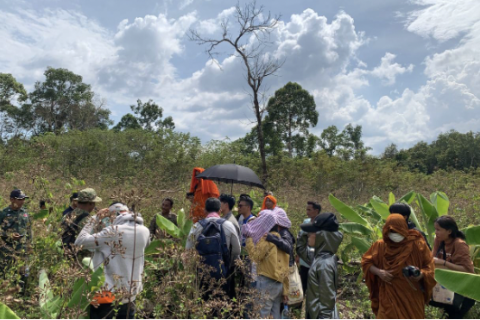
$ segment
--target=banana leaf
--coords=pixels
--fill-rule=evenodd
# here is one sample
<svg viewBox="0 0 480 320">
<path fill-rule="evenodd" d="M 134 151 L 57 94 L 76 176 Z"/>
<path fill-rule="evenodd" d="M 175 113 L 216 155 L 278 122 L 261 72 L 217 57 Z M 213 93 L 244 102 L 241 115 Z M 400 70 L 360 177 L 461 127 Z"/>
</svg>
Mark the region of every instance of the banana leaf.
<svg viewBox="0 0 480 320">
<path fill-rule="evenodd" d="M 426 225 L 427 236 L 429 243 L 433 243 L 434 239 L 433 235 L 435 231 L 434 225 L 434 221 L 438 218 L 438 214 L 436 208 L 424 197 L 420 194 L 417 194 L 418 202 L 418 204 L 420 208 L 425 221 Z"/>
<path fill-rule="evenodd" d="M 336 198 L 331 194 L 329 196 L 329 200 L 332 206 L 346 219 L 351 222 L 355 222 L 360 224 L 366 227 L 371 229 L 369 222 L 362 217 L 349 206 L 344 203 Z"/>
<path fill-rule="evenodd" d="M 369 248 L 370 248 L 373 243 L 366 240 L 362 238 L 358 238 L 353 236 L 351 236 L 351 240 L 362 256 Z"/>
<path fill-rule="evenodd" d="M 418 229 L 423 231 L 424 232 L 425 232 L 424 228 L 421 226 L 416 216 L 414 209 L 411 207 L 410 206 L 411 212 L 410 217 L 409 219 L 414 222 L 414 223 L 417 227 Z"/>
<path fill-rule="evenodd" d="M 184 225 L 186 219 L 185 218 L 185 213 L 183 208 L 178 212 L 177 217 L 177 224 L 180 229 L 182 229 Z"/>
<path fill-rule="evenodd" d="M 389 194 L 389 204 L 390 206 L 396 202 L 394 194 L 391 192 Z"/>
<path fill-rule="evenodd" d="M 0 319 L 20 319 L 8 306 L 2 303 L 0 303 Z"/>
<path fill-rule="evenodd" d="M 413 200 L 415 199 L 416 193 L 412 190 L 403 196 L 397 201 L 400 202 L 405 202 L 410 205 Z"/>
<path fill-rule="evenodd" d="M 480 275 L 473 274 L 443 269 L 435 269 L 435 280 L 449 290 L 464 296 L 475 300 L 480 302 L 480 290 L 477 289 L 480 287 Z"/>
<path fill-rule="evenodd" d="M 375 211 L 381 216 L 383 220 L 386 220 L 390 214 L 389 210 L 389 206 L 386 204 L 379 198 L 375 196 L 370 200 L 370 201 Z"/>
<path fill-rule="evenodd" d="M 169 220 L 158 214 L 156 216 L 156 222 L 159 228 L 166 231 L 168 234 L 176 238 L 180 238 L 180 230 L 174 223 Z"/>
<path fill-rule="evenodd" d="M 165 247 L 165 245 L 164 241 L 160 240 L 154 240 L 146 247 L 144 255 L 146 256 L 154 254 L 159 252 L 157 249 L 161 247 Z"/>
<path fill-rule="evenodd" d="M 480 245 L 480 226 L 472 226 L 461 230 L 466 234 L 466 241 L 468 245 Z"/>
<path fill-rule="evenodd" d="M 352 222 L 348 222 L 346 223 L 342 223 L 340 224 L 340 228 L 345 232 L 349 234 L 357 234 L 359 235 L 370 236 L 372 232 L 372 230 L 367 228 L 360 224 Z"/>
<path fill-rule="evenodd" d="M 448 214 L 449 203 L 450 203 L 448 198 L 446 194 L 442 192 L 437 191 L 437 192 L 432 193 L 430 197 L 431 198 L 431 202 L 435 207 L 439 216 L 442 216 Z"/>
</svg>

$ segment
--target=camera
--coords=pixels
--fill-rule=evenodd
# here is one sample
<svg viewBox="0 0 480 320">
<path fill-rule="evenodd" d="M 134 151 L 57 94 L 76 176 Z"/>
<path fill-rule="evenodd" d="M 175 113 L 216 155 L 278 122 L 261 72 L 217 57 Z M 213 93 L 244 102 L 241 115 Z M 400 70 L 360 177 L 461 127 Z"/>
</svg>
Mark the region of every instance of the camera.
<svg viewBox="0 0 480 320">
<path fill-rule="evenodd" d="M 411 266 L 407 266 L 402 269 L 402 272 L 405 277 L 417 277 L 421 275 L 421 273 L 420 269 L 414 266 L 410 265 Z"/>
</svg>

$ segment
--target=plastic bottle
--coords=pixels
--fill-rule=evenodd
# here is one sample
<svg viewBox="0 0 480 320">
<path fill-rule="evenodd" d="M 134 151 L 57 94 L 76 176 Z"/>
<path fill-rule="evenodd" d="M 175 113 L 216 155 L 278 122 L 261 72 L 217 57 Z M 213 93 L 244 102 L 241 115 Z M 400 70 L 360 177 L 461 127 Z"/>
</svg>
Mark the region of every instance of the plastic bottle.
<svg viewBox="0 0 480 320">
<path fill-rule="evenodd" d="M 282 319 L 290 319 L 289 316 L 289 312 L 288 305 L 285 304 L 281 316 Z"/>
</svg>

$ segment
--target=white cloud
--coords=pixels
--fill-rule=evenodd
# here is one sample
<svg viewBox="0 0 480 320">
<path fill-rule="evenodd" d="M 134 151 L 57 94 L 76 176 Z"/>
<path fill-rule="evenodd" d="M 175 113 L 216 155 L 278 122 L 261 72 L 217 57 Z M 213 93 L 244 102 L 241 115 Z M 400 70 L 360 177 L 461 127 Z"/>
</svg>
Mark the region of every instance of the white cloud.
<svg viewBox="0 0 480 320">
<path fill-rule="evenodd" d="M 407 72 L 412 72 L 414 66 L 411 64 L 406 68 L 397 63 L 393 63 L 394 58 L 397 56 L 391 53 L 387 52 L 384 57 L 382 57 L 380 65 L 372 70 L 370 74 L 378 78 L 383 79 L 383 84 L 390 86 L 394 84 L 397 76 L 403 74 Z"/>
</svg>

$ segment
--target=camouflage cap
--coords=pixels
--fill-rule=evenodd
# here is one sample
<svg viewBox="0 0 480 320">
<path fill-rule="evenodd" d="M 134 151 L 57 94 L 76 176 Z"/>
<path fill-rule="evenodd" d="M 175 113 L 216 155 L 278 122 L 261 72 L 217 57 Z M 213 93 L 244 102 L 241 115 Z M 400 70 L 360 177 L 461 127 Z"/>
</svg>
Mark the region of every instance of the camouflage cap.
<svg viewBox="0 0 480 320">
<path fill-rule="evenodd" d="M 88 188 L 81 190 L 78 194 L 78 202 L 101 202 L 102 200 L 101 198 L 97 196 L 96 191 L 92 188 Z"/>
</svg>

